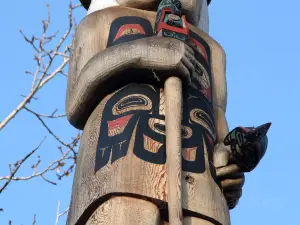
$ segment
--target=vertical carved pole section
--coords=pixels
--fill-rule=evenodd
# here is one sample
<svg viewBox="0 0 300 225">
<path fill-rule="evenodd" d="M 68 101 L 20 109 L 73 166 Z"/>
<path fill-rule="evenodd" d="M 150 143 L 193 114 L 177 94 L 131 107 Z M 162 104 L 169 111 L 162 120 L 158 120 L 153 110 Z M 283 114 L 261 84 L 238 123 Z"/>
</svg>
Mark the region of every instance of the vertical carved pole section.
<svg viewBox="0 0 300 225">
<path fill-rule="evenodd" d="M 181 137 L 182 93 L 182 84 L 180 79 L 176 77 L 171 77 L 166 80 L 164 87 L 165 89 L 165 107 L 166 119 L 165 117 L 166 125 L 166 142 L 167 164 L 167 177 L 168 199 L 169 221 L 169 225 L 183 225 L 182 204 L 182 198 L 181 181 L 182 175 L 181 171 L 182 165 L 181 150 L 182 146 Z"/>
</svg>

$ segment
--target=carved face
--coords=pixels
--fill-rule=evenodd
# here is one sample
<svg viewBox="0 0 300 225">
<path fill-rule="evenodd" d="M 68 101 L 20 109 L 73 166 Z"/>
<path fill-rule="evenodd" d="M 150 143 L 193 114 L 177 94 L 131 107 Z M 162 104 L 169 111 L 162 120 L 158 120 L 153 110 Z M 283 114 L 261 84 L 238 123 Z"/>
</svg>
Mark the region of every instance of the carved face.
<svg viewBox="0 0 300 225">
<path fill-rule="evenodd" d="M 208 33 L 209 24 L 208 20 L 208 4 L 207 0 L 181 0 L 183 12 L 186 15 L 188 22 L 198 27 L 205 32 Z M 105 8 L 119 5 L 134 8 L 142 9 L 152 11 L 156 11 L 160 1 L 156 0 L 92 0 L 88 12 L 88 14 L 98 10 L 105 9 Z"/>
<path fill-rule="evenodd" d="M 140 159 L 150 163 L 162 165 L 166 163 L 165 130 L 164 101 L 164 94 L 163 90 L 149 85 L 131 84 L 120 90 L 111 96 L 105 105 L 100 126 L 100 135 L 97 148 L 95 173 L 96 172 L 110 163 L 112 164 L 116 161 L 124 157 L 128 154 L 129 149 L 133 149 L 133 154 Z M 207 105 L 203 104 L 203 100 L 196 90 L 190 89 L 185 95 L 182 126 L 182 135 L 183 141 L 182 145 L 183 155 L 183 170 L 188 172 L 201 173 L 205 172 L 204 153 L 204 148 L 209 149 L 208 152 L 212 151 L 213 142 L 215 138 L 215 131 L 212 113 Z"/>
</svg>

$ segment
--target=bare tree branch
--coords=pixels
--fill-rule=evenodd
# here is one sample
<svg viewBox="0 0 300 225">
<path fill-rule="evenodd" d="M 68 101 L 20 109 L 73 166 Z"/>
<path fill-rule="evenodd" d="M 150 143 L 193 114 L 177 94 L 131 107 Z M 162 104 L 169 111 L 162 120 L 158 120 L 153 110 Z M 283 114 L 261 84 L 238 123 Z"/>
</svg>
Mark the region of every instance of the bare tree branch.
<svg viewBox="0 0 300 225">
<path fill-rule="evenodd" d="M 69 60 L 68 56 L 70 48 L 69 46 L 65 46 L 65 48 L 61 51 L 62 46 L 65 42 L 69 36 L 74 26 L 73 10 L 81 6 L 79 5 L 73 5 L 70 2 L 68 15 L 69 21 L 68 29 L 62 36 L 54 48 L 50 50 L 46 50 L 46 45 L 57 37 L 57 32 L 50 35 L 47 34 L 50 22 L 51 22 L 50 7 L 47 3 L 48 13 L 47 19 L 42 21 L 42 29 L 43 31 L 41 37 L 37 37 L 33 36 L 30 38 L 25 35 L 22 30 L 20 31 L 25 41 L 30 44 L 35 51 L 34 60 L 36 61 L 37 65 L 34 73 L 29 71 L 24 72 L 27 74 L 31 74 L 33 78 L 30 92 L 25 97 L 19 104 L 0 124 L 0 131 L 31 101 L 39 90 L 51 80 L 59 74 L 65 74 L 64 69 L 67 64 L 68 64 Z M 51 67 L 54 61 L 58 57 L 62 57 L 63 59 L 59 66 L 57 66 L 55 70 L 51 71 Z M 47 61 L 45 58 L 47 55 Z"/>
<path fill-rule="evenodd" d="M 25 107 L 23 108 L 37 117 L 37 118 L 42 124 L 46 129 L 59 143 L 68 148 L 72 151 L 75 158 L 77 157 L 77 154 L 73 147 L 69 144 L 66 143 L 62 140 L 49 128 L 41 117 L 40 114 L 37 113 L 32 110 L 28 109 L 30 108 Z"/>
<path fill-rule="evenodd" d="M 64 152 L 60 145 L 58 148 L 61 154 L 60 158 L 52 162 L 44 169 L 38 172 L 38 167 L 41 162 L 41 158 L 38 157 L 37 163 L 32 166 L 33 172 L 30 176 L 16 176 L 16 174 L 25 160 L 32 156 L 37 149 L 31 152 L 15 164 L 14 169 L 10 164 L 10 175 L 0 177 L 0 180 L 6 180 L 4 186 L 0 189 L 0 193 L 4 190 L 11 181 L 28 180 L 36 177 L 40 177 L 45 181 L 56 186 L 56 183 L 52 181 L 45 176 L 48 171 L 56 171 L 56 176 L 60 179 L 65 176 L 68 176 L 75 166 L 77 158 L 77 152 L 75 148 L 80 140 L 80 133 L 69 143 L 67 143 L 60 138 L 46 123 L 43 119 L 55 119 L 67 116 L 63 114 L 56 114 L 57 110 L 56 110 L 50 115 L 41 114 L 28 108 L 27 105 L 33 99 L 37 99 L 35 96 L 38 91 L 42 88 L 50 81 L 59 74 L 67 75 L 64 70 L 69 61 L 69 56 L 70 46 L 64 44 L 69 36 L 74 26 L 73 10 L 81 6 L 80 4 L 75 5 L 69 4 L 68 21 L 68 28 L 51 50 L 47 50 L 47 45 L 56 39 L 58 31 L 48 35 L 48 30 L 51 20 L 51 12 L 50 7 L 47 3 L 47 18 L 42 21 L 42 33 L 40 37 L 33 36 L 29 37 L 24 34 L 22 30 L 20 31 L 25 41 L 31 45 L 34 50 L 34 60 L 36 61 L 37 65 L 35 72 L 26 71 L 26 74 L 30 74 L 33 78 L 30 93 L 25 96 L 23 100 L 0 124 L 0 131 L 23 109 L 32 114 L 40 121 L 42 125 L 49 133 L 53 137 L 64 147 L 68 149 Z M 60 169 L 66 165 L 69 160 L 72 160 L 70 166 L 60 174 Z M 53 63 L 56 58 L 62 61 L 53 69 L 52 67 Z"/>
<path fill-rule="evenodd" d="M 58 225 L 59 221 L 60 218 L 68 212 L 69 208 L 67 208 L 64 212 L 60 213 L 60 201 L 58 201 L 58 204 L 56 218 L 55 225 Z"/>
<path fill-rule="evenodd" d="M 26 110 L 33 114 L 42 118 L 42 117 L 46 118 L 55 119 L 59 118 L 66 117 L 66 114 L 60 114 L 56 115 L 57 109 L 54 110 L 50 115 L 44 114 L 42 114 L 35 112 L 32 110 L 26 107 L 24 107 Z"/>
<path fill-rule="evenodd" d="M 6 178 L 7 181 L 4 184 L 0 189 L 0 194 L 2 193 L 9 184 L 14 178 L 15 175 L 21 167 L 25 161 L 37 151 L 45 140 L 47 138 L 45 137 L 39 144 L 39 145 L 30 152 L 22 159 L 18 161 L 14 164 L 14 169 L 12 169 L 12 171 L 10 167 L 11 172 L 11 174 L 7 177 Z M 2 180 L 1 177 L 0 180 Z"/>
<path fill-rule="evenodd" d="M 71 148 L 74 148 L 77 144 L 78 143 L 80 138 L 80 134 L 79 133 L 75 139 L 74 139 L 70 145 L 70 147 L 66 152 L 62 154 L 62 156 L 58 159 L 49 164 L 45 169 L 39 172 L 37 172 L 37 168 L 40 162 L 39 160 L 35 165 L 31 166 L 34 170 L 33 174 L 29 176 L 17 177 L 14 176 L 16 173 L 9 175 L 11 176 L 6 176 L 0 177 L 0 181 L 3 180 L 9 180 L 9 182 L 14 181 L 24 181 L 32 179 L 32 178 L 41 177 L 45 180 L 46 179 L 44 176 L 47 172 L 56 170 L 58 174 L 60 172 L 60 168 L 64 167 L 66 165 L 65 161 L 72 160 L 72 165 L 76 163 L 76 158 L 73 156 L 68 155 L 72 152 Z M 52 181 L 46 180 L 50 183 L 56 185 L 56 183 Z M 68 168 L 64 173 L 68 172 Z M 62 177 L 65 175 L 57 175 Z M 27 154 L 29 155 L 28 157 L 31 155 Z"/>
<path fill-rule="evenodd" d="M 35 225 L 36 223 L 36 214 L 34 214 L 33 222 L 32 225 Z"/>
<path fill-rule="evenodd" d="M 19 172 L 25 165 L 35 154 L 42 145 L 46 137 L 40 142 L 38 146 L 31 151 L 22 158 L 13 164 L 9 164 L 9 175 L 0 177 L 0 194 L 5 190 L 12 181 L 27 181 L 39 177 L 44 181 L 53 185 L 58 185 L 53 180 L 53 172 L 56 179 L 61 180 L 62 178 L 71 174 L 76 165 L 78 144 L 80 140 L 80 132 L 69 141 L 63 141 L 47 123 L 51 120 L 61 118 L 65 118 L 66 114 L 58 114 L 57 109 L 49 114 L 43 114 L 35 111 L 28 105 L 34 100 L 39 100 L 37 93 L 56 77 L 60 75 L 67 77 L 66 67 L 69 62 L 70 45 L 68 41 L 77 27 L 77 24 L 73 16 L 73 11 L 77 8 L 81 7 L 81 3 L 73 5 L 70 1 L 68 15 L 68 23 L 66 31 L 60 34 L 58 31 L 53 32 L 49 29 L 51 22 L 51 7 L 47 4 L 47 17 L 42 21 L 41 34 L 28 36 L 20 29 L 20 33 L 27 44 L 31 46 L 33 53 L 33 59 L 36 64 L 35 68 L 24 73 L 32 78 L 28 93 L 20 96 L 24 98 L 0 123 L 0 131 L 12 121 L 17 116 L 20 111 L 25 110 L 35 116 L 46 130 L 59 144 L 58 148 L 59 152 L 58 157 L 45 164 L 44 159 L 38 155 L 31 168 L 34 171 L 29 175 L 19 176 Z M 56 216 L 55 225 L 58 225 L 59 221 L 68 211 L 68 209 L 60 214 L 60 202 L 59 202 Z M 32 225 L 36 225 L 36 216 L 34 213 Z M 10 219 L 8 224 L 13 225 Z M 1 213 L 4 208 L 0 208 Z"/>
<path fill-rule="evenodd" d="M 24 109 L 36 116 L 37 118 L 47 130 L 59 143 L 68 148 L 71 148 L 71 146 L 60 139 L 46 124 L 39 114 L 31 110 L 25 106 Z M 73 148 L 72 151 L 74 151 Z"/>
</svg>

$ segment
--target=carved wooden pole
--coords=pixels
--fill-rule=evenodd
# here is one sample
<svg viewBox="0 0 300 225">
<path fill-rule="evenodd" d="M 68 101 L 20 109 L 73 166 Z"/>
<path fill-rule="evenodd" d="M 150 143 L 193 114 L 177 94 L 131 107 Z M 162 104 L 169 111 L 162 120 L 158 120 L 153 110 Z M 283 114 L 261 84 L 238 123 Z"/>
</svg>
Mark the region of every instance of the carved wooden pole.
<svg viewBox="0 0 300 225">
<path fill-rule="evenodd" d="M 234 208 L 240 198 L 244 179 L 243 171 L 254 168 L 263 155 L 266 145 L 264 126 L 257 129 L 238 128 L 238 132 L 229 132 L 225 115 L 227 98 L 225 67 L 226 58 L 224 50 L 208 33 L 208 0 L 181 0 L 182 8 L 188 23 L 185 27 L 188 32 L 186 43 L 182 42 L 182 37 L 176 33 L 177 38 L 167 37 L 170 33 L 161 37 L 155 34 L 158 0 L 80 0 L 88 11 L 88 15 L 79 24 L 72 45 L 69 69 L 66 109 L 68 120 L 74 127 L 83 130 L 74 179 L 70 208 L 67 225 L 168 225 L 182 224 L 187 225 L 230 225 L 229 209 Z M 179 25 L 175 15 L 171 15 L 171 25 Z M 240 132 L 244 140 L 241 146 L 237 145 L 240 136 L 234 136 Z M 235 157 L 239 160 L 228 160 Z"/>
</svg>

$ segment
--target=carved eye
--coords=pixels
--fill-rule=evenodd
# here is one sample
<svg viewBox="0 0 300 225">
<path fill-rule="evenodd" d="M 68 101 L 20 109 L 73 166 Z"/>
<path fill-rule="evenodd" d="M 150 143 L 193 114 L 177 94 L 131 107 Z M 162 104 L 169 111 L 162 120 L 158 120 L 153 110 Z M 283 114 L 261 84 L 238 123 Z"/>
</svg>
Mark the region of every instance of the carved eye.
<svg viewBox="0 0 300 225">
<path fill-rule="evenodd" d="M 200 125 L 208 131 L 215 140 L 215 127 L 214 123 L 211 118 L 206 112 L 201 109 L 197 108 L 196 108 L 190 111 L 190 120 L 195 123 Z"/>
<path fill-rule="evenodd" d="M 165 135 L 166 133 L 165 121 L 163 120 L 158 119 L 154 118 L 150 118 L 148 122 L 149 127 L 155 132 L 160 134 Z M 181 133 L 182 131 L 182 138 L 184 139 L 188 139 L 192 137 L 193 132 L 191 128 L 186 126 L 182 126 Z"/>
<path fill-rule="evenodd" d="M 123 98 L 119 101 L 113 106 L 112 111 L 113 115 L 118 115 L 122 114 L 126 112 L 142 110 L 148 111 L 152 109 L 152 102 L 147 96 L 140 94 L 133 94 Z"/>
<path fill-rule="evenodd" d="M 160 134 L 165 135 L 165 121 L 163 120 L 158 119 L 154 118 L 151 118 L 148 120 L 148 124 L 151 129 L 155 132 Z"/>
<path fill-rule="evenodd" d="M 191 128 L 186 126 L 182 126 L 182 138 L 184 139 L 188 139 L 192 137 L 193 132 Z"/>
</svg>

